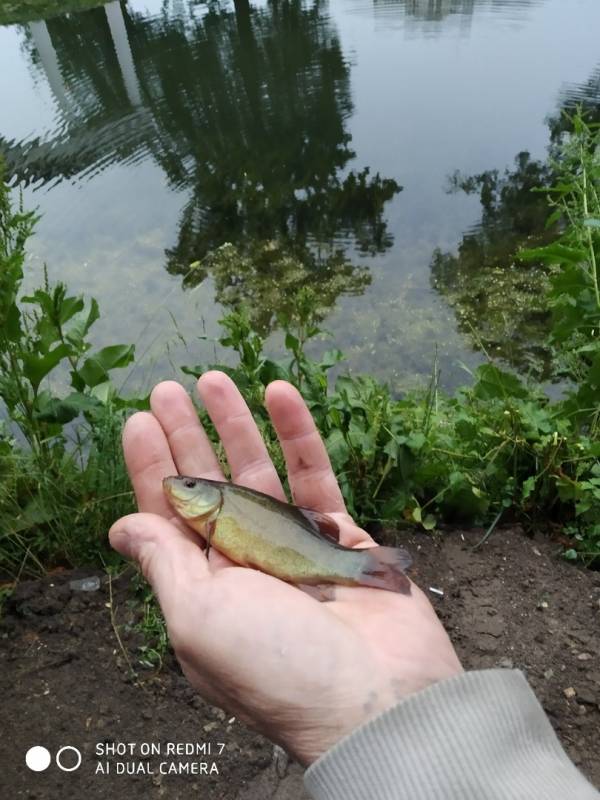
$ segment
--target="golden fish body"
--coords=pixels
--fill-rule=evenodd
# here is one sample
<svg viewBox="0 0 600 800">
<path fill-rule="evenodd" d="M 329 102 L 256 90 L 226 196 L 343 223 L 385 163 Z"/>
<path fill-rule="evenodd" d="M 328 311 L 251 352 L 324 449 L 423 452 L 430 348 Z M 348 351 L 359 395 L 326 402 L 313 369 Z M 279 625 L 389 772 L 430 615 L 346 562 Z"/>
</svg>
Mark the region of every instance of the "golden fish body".
<svg viewBox="0 0 600 800">
<path fill-rule="evenodd" d="M 258 569 L 286 581 L 312 585 L 323 583 L 332 583 L 352 586 L 369 585 L 405 592 L 410 591 L 410 582 L 403 571 L 411 560 L 403 549 L 379 547 L 364 549 L 353 549 L 342 546 L 332 537 L 338 525 L 329 517 L 279 501 L 267 495 L 231 483 L 179 476 L 164 479 L 163 484 L 167 497 L 179 515 L 213 546 L 237 564 Z"/>
</svg>

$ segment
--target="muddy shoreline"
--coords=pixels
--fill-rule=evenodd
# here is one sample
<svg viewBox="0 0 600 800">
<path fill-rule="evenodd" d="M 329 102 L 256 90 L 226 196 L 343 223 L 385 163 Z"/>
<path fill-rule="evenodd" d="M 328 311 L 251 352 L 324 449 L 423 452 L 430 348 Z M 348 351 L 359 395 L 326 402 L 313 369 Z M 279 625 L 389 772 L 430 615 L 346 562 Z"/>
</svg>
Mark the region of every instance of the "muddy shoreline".
<svg viewBox="0 0 600 800">
<path fill-rule="evenodd" d="M 21 583 L 6 605 L 0 624 L 0 652 L 3 701 L 0 716 L 5 734 L 1 745 L 2 781 L 13 797 L 43 800 L 128 796 L 129 800 L 166 797 L 170 800 L 203 797 L 218 800 L 303 800 L 302 771 L 265 740 L 222 711 L 205 703 L 189 686 L 170 655 L 160 673 L 138 667 L 140 636 L 130 629 L 137 613 L 131 603 L 130 576 L 125 575 L 113 585 L 115 619 L 126 652 L 121 651 L 111 620 L 106 581 L 98 570 L 79 570 Z M 498 667 L 523 669 L 570 756 L 596 787 L 600 785 L 600 573 L 583 570 L 560 559 L 557 546 L 545 537 L 527 538 L 519 529 L 499 529 L 479 551 L 469 549 L 481 536 L 481 531 L 452 531 L 437 539 L 418 533 L 405 542 L 416 556 L 413 577 L 423 588 L 441 591 L 429 594 L 467 669 Z M 63 746 L 73 746 L 82 752 L 82 766 L 71 772 L 61 771 L 54 762 L 44 772 L 34 773 L 25 766 L 25 752 L 34 745 L 45 745 L 53 755 Z M 103 579 L 98 591 L 73 591 L 70 581 L 96 575 Z M 65 767 L 73 766 L 74 751 L 66 751 L 60 756 Z M 117 753 L 117 743 L 134 744 L 134 753 Z M 129 676 L 126 658 L 137 666 L 139 682 Z M 195 748 L 193 753 L 181 748 L 188 743 Z"/>
</svg>

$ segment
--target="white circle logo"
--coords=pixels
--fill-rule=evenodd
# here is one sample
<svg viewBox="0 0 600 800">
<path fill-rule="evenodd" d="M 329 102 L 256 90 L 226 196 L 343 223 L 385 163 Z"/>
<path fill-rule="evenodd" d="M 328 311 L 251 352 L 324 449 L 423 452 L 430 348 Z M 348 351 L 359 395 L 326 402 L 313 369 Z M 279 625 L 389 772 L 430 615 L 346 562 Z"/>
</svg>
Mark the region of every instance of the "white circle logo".
<svg viewBox="0 0 600 800">
<path fill-rule="evenodd" d="M 30 770 L 38 772 L 44 771 L 49 766 L 51 759 L 50 751 L 42 746 L 33 746 L 27 752 L 25 758 L 26 764 Z"/>
<path fill-rule="evenodd" d="M 80 767 L 82 760 L 82 754 L 76 747 L 72 746 L 62 746 L 58 751 L 55 758 L 57 766 L 63 771 L 68 772 L 74 771 Z M 73 751 L 76 756 L 76 763 L 72 766 L 66 766 L 62 764 L 60 758 L 62 754 L 67 751 Z"/>
</svg>

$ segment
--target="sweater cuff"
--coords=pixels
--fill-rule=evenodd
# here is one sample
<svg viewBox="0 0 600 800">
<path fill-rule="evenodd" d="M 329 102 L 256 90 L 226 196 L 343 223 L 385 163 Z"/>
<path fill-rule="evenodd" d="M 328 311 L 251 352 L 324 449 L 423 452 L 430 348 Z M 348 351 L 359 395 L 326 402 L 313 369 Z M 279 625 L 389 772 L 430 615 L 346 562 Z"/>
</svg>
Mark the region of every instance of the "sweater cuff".
<svg viewBox="0 0 600 800">
<path fill-rule="evenodd" d="M 499 669 L 469 672 L 435 684 L 407 698 L 340 741 L 312 765 L 305 774 L 305 787 L 316 800 L 468 800 L 540 800 L 597 800 L 600 796 L 566 756 L 540 704 L 520 671 Z"/>
</svg>

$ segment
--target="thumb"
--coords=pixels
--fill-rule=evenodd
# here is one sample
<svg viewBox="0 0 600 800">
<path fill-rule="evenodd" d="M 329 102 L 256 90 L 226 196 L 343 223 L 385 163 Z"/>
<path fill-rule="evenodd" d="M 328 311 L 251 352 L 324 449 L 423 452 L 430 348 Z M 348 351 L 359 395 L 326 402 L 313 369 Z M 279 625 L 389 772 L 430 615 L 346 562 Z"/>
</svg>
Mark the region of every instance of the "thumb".
<svg viewBox="0 0 600 800">
<path fill-rule="evenodd" d="M 196 542 L 191 540 L 180 528 L 159 515 L 148 513 L 138 513 L 123 517 L 115 522 L 109 532 L 110 545 L 125 558 L 136 561 L 160 600 L 163 611 L 167 613 L 166 605 L 170 605 L 169 598 L 175 594 L 177 588 L 189 578 L 196 582 L 209 574 L 208 564 L 203 552 Z"/>
</svg>

